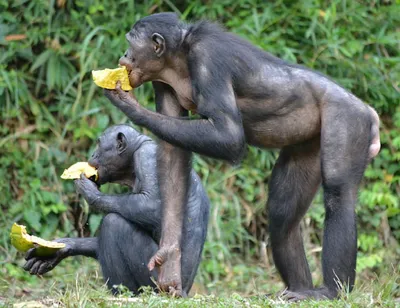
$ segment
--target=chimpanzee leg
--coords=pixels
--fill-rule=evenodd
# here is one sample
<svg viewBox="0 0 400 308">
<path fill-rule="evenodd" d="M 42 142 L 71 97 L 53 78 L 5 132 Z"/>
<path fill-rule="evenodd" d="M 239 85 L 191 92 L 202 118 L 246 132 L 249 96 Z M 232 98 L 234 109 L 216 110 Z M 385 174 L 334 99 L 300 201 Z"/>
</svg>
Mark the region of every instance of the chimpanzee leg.
<svg viewBox="0 0 400 308">
<path fill-rule="evenodd" d="M 332 103 L 325 107 L 322 113 L 322 128 L 321 143 L 322 165 L 322 177 L 324 192 L 324 199 L 326 212 L 322 258 L 322 262 L 325 288 L 327 288 L 331 297 L 337 296 L 340 286 L 346 286 L 351 290 L 354 285 L 355 277 L 357 246 L 357 240 L 355 206 L 357 199 L 357 191 L 368 161 L 368 155 L 371 138 L 371 124 L 370 113 L 367 107 L 361 104 L 347 105 L 339 103 Z"/>
<path fill-rule="evenodd" d="M 297 300 L 312 297 L 319 299 L 324 298 L 333 298 L 337 296 L 340 289 L 344 286 L 350 290 L 354 287 L 356 263 L 357 241 L 355 206 L 357 195 L 357 190 L 368 161 L 371 138 L 371 128 L 372 122 L 368 108 L 360 103 L 346 104 L 339 102 L 325 104 L 322 113 L 321 148 L 322 174 L 322 181 L 324 192 L 324 199 L 326 211 L 322 257 L 322 262 L 324 281 L 324 286 L 317 289 L 301 290 L 287 294 L 288 299 Z"/>
<path fill-rule="evenodd" d="M 136 225 L 126 220 L 118 214 L 110 213 L 105 216 L 102 222 L 99 237 L 99 246 L 98 257 L 102 270 L 104 278 L 107 282 L 108 287 L 115 293 L 114 285 L 122 284 L 130 289 L 134 294 L 138 293 L 140 287 L 145 286 L 155 286 L 151 279 L 152 275 L 157 281 L 157 276 L 150 274 L 147 266 L 148 260 L 153 256 L 158 249 L 157 243 L 144 231 Z"/>
<path fill-rule="evenodd" d="M 307 210 L 321 182 L 320 159 L 320 142 L 319 138 L 300 145 L 283 148 L 273 170 L 269 186 L 269 196 L 267 205 L 269 212 L 269 226 L 273 256 L 275 264 L 282 278 L 290 290 L 298 290 L 309 289 L 313 288 L 311 275 L 304 251 L 303 242 L 299 223 Z"/>
</svg>

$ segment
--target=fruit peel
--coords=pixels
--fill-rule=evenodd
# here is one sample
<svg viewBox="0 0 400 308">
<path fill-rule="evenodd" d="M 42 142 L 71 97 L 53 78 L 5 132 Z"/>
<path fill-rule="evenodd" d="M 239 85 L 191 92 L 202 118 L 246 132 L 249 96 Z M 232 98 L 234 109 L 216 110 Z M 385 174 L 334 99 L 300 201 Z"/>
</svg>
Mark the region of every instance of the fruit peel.
<svg viewBox="0 0 400 308">
<path fill-rule="evenodd" d="M 11 243 L 17 250 L 21 252 L 25 252 L 32 248 L 36 248 L 36 256 L 48 256 L 54 254 L 58 250 L 67 246 L 63 243 L 60 243 L 48 241 L 38 237 L 34 236 L 28 234 L 24 225 L 20 225 L 16 223 L 14 223 L 11 229 L 10 235 Z"/>
<path fill-rule="evenodd" d="M 107 89 L 116 89 L 116 83 L 118 80 L 121 82 L 121 86 L 122 90 L 127 91 L 132 90 L 129 80 L 128 72 L 125 66 L 115 69 L 93 70 L 92 73 L 93 80 L 97 86 Z"/>
<path fill-rule="evenodd" d="M 87 178 L 89 178 L 93 176 L 95 176 L 95 182 L 98 178 L 98 172 L 95 168 L 91 166 L 86 162 L 79 162 L 74 164 L 67 169 L 66 168 L 61 176 L 62 179 L 78 179 L 83 172 Z"/>
</svg>

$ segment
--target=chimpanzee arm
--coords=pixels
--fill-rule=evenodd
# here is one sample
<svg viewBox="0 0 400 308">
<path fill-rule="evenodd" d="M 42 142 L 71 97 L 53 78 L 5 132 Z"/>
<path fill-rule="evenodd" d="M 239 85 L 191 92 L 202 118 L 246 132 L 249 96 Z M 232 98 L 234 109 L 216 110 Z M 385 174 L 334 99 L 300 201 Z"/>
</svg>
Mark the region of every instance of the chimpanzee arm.
<svg viewBox="0 0 400 308">
<path fill-rule="evenodd" d="M 44 257 L 36 256 L 36 248 L 29 249 L 25 257 L 26 261 L 23 267 L 25 271 L 29 271 L 33 275 L 41 275 L 52 270 L 56 266 L 64 259 L 71 256 L 76 256 L 80 255 L 90 257 L 97 259 L 98 243 L 97 238 L 63 238 L 55 240 L 55 242 L 66 244 L 64 248 L 58 250 L 52 255 Z"/>
<path fill-rule="evenodd" d="M 227 160 L 234 163 L 238 162 L 243 156 L 245 149 L 245 136 L 240 113 L 236 104 L 235 95 L 230 81 L 225 79 L 221 80 L 216 80 L 216 78 L 205 78 L 205 75 L 200 76 L 192 75 L 193 93 L 193 99 L 197 106 L 197 113 L 203 117 L 203 119 L 191 120 L 184 119 L 174 116 L 165 115 L 153 112 L 139 105 L 135 99 L 119 87 L 115 90 L 106 90 L 105 93 L 112 103 L 120 109 L 136 124 L 145 127 L 151 131 L 161 139 L 186 150 L 195 152 L 216 158 Z M 201 71 L 194 66 L 191 70 L 196 71 Z"/>
<path fill-rule="evenodd" d="M 156 145 L 153 143 L 143 143 L 138 150 L 136 150 L 134 155 L 135 175 L 140 187 L 138 193 L 133 193 L 117 195 L 110 195 L 101 193 L 95 184 L 84 176 L 75 182 L 77 191 L 81 193 L 92 209 L 106 213 L 115 213 L 119 214 L 126 219 L 130 221 L 138 224 L 147 229 L 154 231 L 159 231 L 161 224 L 161 208 L 159 192 L 157 188 L 156 153 Z"/>
<path fill-rule="evenodd" d="M 93 238 L 64 238 L 56 240 L 58 242 L 66 243 L 67 247 L 69 245 L 70 247 L 68 252 L 68 256 L 79 256 L 79 255 L 88 257 L 97 258 L 98 242 L 97 238 L 95 237 L 91 237 Z"/>
</svg>

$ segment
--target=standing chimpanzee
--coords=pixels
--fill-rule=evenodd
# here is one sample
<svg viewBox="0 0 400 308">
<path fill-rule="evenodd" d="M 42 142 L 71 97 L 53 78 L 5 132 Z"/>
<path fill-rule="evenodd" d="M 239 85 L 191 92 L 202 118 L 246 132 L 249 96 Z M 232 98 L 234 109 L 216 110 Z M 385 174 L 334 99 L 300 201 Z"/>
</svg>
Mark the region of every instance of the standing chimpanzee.
<svg viewBox="0 0 400 308">
<path fill-rule="evenodd" d="M 101 211 L 108 214 L 103 219 L 98 237 L 90 238 L 64 238 L 56 241 L 65 243 L 66 247 L 49 257 L 35 257 L 35 249 L 31 249 L 27 253 L 24 269 L 33 274 L 43 274 L 51 270 L 62 260 L 67 257 L 81 255 L 98 259 L 105 279 L 109 288 L 115 293 L 114 285 L 123 284 L 136 294 L 141 286 L 155 286 L 151 278 L 157 279 L 156 273 L 151 273 L 146 266 L 149 260 L 157 252 L 161 230 L 161 203 L 157 174 L 156 144 L 148 137 L 141 134 L 128 125 L 116 125 L 107 129 L 98 140 L 97 148 L 88 163 L 98 170 L 98 185 L 110 182 L 128 186 L 132 188 L 132 192 L 128 194 L 116 195 L 107 195 L 100 192 L 97 185 L 83 175 L 75 183 L 78 192 L 82 194 L 92 210 Z M 207 232 L 209 209 L 209 200 L 198 176 L 192 169 L 189 178 L 189 189 L 187 203 L 184 215 L 182 245 L 182 281 L 184 294 L 188 294 L 195 278 Z"/>
<path fill-rule="evenodd" d="M 236 163 L 243 157 L 247 144 L 263 148 L 280 148 L 281 152 L 270 179 L 268 204 L 270 237 L 275 264 L 288 288 L 286 299 L 297 300 L 308 297 L 333 299 L 344 284 L 351 290 L 355 279 L 357 244 L 355 207 L 358 187 L 368 162 L 380 149 L 378 114 L 356 97 L 323 75 L 301 66 L 287 63 L 212 23 L 204 21 L 191 24 L 182 23 L 173 13 L 161 13 L 148 16 L 138 21 L 126 36 L 130 47 L 119 62 L 128 69 L 131 86 L 136 87 L 147 81 L 153 81 L 157 113 L 144 109 L 130 93 L 122 91 L 118 82 L 116 90 L 105 90 L 106 96 L 135 123 L 145 127 L 162 139 L 158 154 L 159 180 L 163 203 L 163 226 L 159 250 L 149 263 L 149 268 L 160 266 L 159 284 L 162 288 L 179 294 L 181 286 L 179 261 L 183 218 L 190 169 L 191 151 Z M 299 224 L 322 181 L 326 213 L 322 258 L 324 285 L 320 288 L 314 288 L 305 253 Z M 188 110 L 196 112 L 201 119 L 181 118 L 188 114 Z"/>
</svg>

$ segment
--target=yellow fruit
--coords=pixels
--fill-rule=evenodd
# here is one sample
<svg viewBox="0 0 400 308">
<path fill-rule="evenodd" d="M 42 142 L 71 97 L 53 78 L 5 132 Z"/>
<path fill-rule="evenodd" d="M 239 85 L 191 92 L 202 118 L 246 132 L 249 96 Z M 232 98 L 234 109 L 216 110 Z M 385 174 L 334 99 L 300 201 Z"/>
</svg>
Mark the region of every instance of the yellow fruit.
<svg viewBox="0 0 400 308">
<path fill-rule="evenodd" d="M 67 169 L 66 168 L 61 176 L 62 179 L 78 179 L 83 172 L 87 178 L 89 178 L 93 176 L 95 176 L 95 180 L 99 179 L 98 178 L 98 173 L 96 169 L 88 164 L 87 162 L 78 162 L 71 166 Z"/>
<path fill-rule="evenodd" d="M 95 83 L 97 86 L 108 89 L 115 89 L 118 79 L 121 83 L 121 88 L 126 91 L 132 90 L 132 87 L 130 86 L 127 69 L 124 65 L 123 67 L 118 68 L 114 69 L 94 70 L 92 72 L 92 76 Z"/>
<path fill-rule="evenodd" d="M 25 226 L 14 223 L 11 229 L 10 237 L 11 243 L 18 251 L 25 252 L 31 248 L 36 247 L 36 255 L 41 256 L 46 256 L 54 254 L 57 250 L 65 247 L 65 243 L 58 243 L 44 240 L 38 237 L 27 234 L 26 228 Z"/>
</svg>

